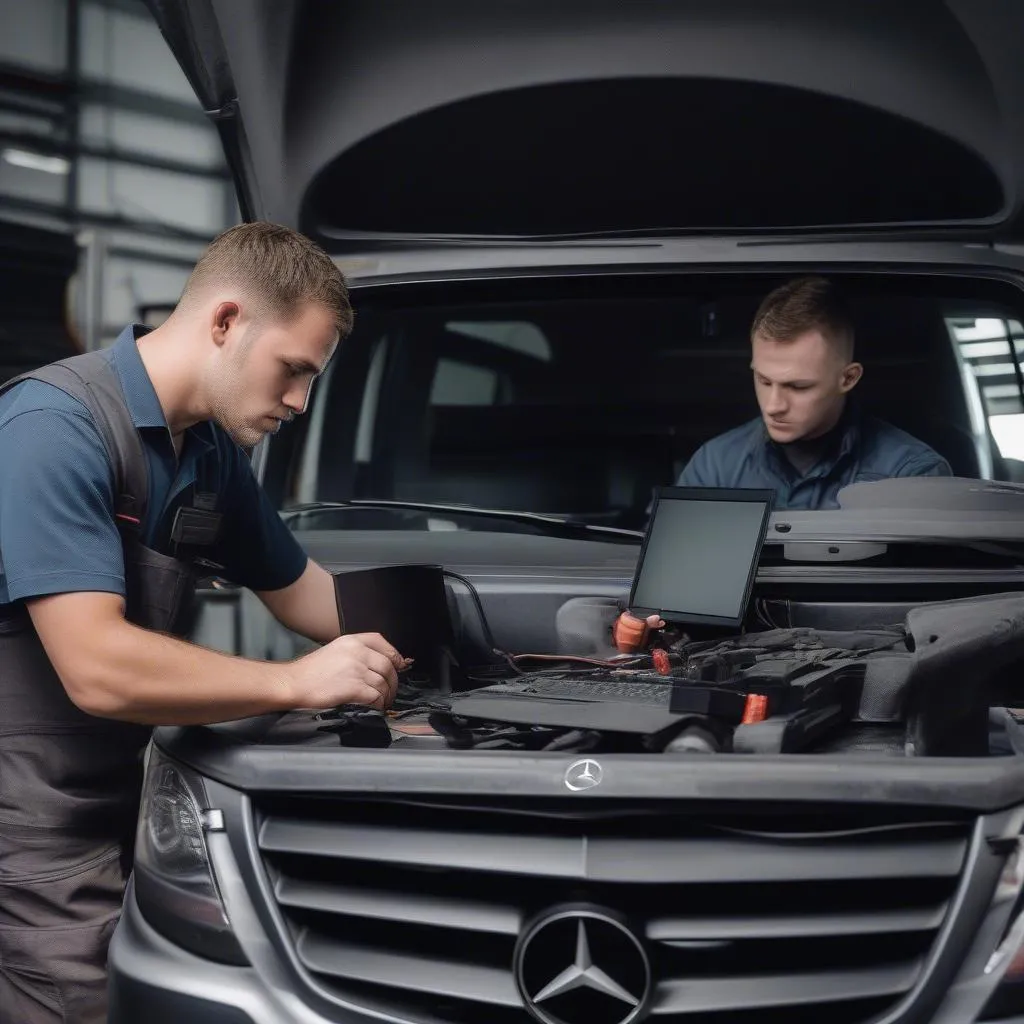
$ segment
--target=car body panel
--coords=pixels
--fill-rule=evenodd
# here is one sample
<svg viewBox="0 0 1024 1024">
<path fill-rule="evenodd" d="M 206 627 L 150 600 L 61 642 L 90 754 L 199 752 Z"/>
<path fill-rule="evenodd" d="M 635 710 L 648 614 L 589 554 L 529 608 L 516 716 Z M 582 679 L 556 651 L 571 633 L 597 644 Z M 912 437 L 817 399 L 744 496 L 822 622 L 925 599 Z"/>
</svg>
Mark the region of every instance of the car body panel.
<svg viewBox="0 0 1024 1024">
<path fill-rule="evenodd" d="M 266 218 L 302 229 L 333 253 L 364 309 L 466 282 L 561 280 L 659 273 L 745 275 L 749 280 L 810 272 L 996 279 L 1020 290 L 1024 277 L 1024 95 L 1024 6 L 1008 0 L 913 0 L 893 5 L 803 0 L 650 0 L 644 4 L 371 0 L 146 0 L 204 107 L 219 127 L 245 219 Z M 695 887 L 753 895 L 777 885 L 836 881 L 859 876 L 875 901 L 941 879 L 947 907 L 919 955 L 917 981 L 897 984 L 878 1021 L 973 1021 L 1000 979 L 989 960 L 1019 902 L 1021 875 L 1003 873 L 1022 849 L 1024 773 L 1020 757 L 913 758 L 896 749 L 772 757 L 596 752 L 600 783 L 579 793 L 569 783 L 577 751 L 448 750 L 439 736 L 379 749 L 342 748 L 329 733 L 305 743 L 323 720 L 303 713 L 155 732 L 157 753 L 191 769 L 211 811 L 208 850 L 227 913 L 252 967 L 231 969 L 196 958 L 150 927 L 132 891 L 110 951 L 115 1024 L 125 1024 L 165 1004 L 198 1021 L 271 1024 L 306 1021 L 526 1019 L 506 953 L 457 917 L 470 887 L 531 916 L 577 897 L 640 913 L 647 888 L 687 918 Z M 1012 486 L 971 508 L 977 488 L 953 481 L 947 493 L 960 515 L 925 515 L 894 491 L 884 518 L 873 509 L 775 515 L 772 559 L 756 581 L 787 615 L 785 626 L 851 629 L 901 621 L 910 603 L 1023 589 L 1013 550 L 1022 534 Z M 622 543 L 481 531 L 303 529 L 301 512 L 292 524 L 310 554 L 332 571 L 423 559 L 462 571 L 478 592 L 456 595 L 460 628 L 478 612 L 495 626 L 489 651 L 556 650 L 558 613 L 576 596 L 617 611 L 639 550 Z M 856 564 L 885 545 L 978 543 L 990 543 L 986 568 Z M 660 1011 L 673 1021 L 701 1009 L 687 1004 L 690 980 L 706 994 L 734 983 L 729 969 L 709 981 L 690 963 L 679 977 L 662 974 Z M 894 964 L 809 973 L 801 958 L 777 968 L 817 992 L 833 978 L 878 980 Z M 437 923 L 401 917 L 425 895 L 470 939 L 464 955 L 428 930 Z M 740 1003 L 707 1003 L 717 1009 L 763 1010 L 758 998 L 778 981 L 752 964 L 739 970 Z M 361 879 L 387 909 L 369 930 L 337 908 Z M 289 870 L 330 900 L 298 909 L 278 897 Z M 297 655 L 254 628 L 246 655 Z M 325 939 L 318 969 L 302 951 L 308 933 Z M 743 915 L 742 895 L 713 909 Z M 291 721 L 300 727 L 281 743 L 272 730 Z M 760 862 L 772 864 L 769 885 L 756 885 Z M 256 449 L 257 472 L 268 467 L 267 442 Z M 439 997 L 463 999 L 451 1017 Z M 742 852 L 716 863 L 714 849 Z M 290 458 L 286 434 L 273 449 Z"/>
<path fill-rule="evenodd" d="M 642 231 L 695 232 L 795 230 L 829 225 L 965 228 L 978 238 L 1019 236 L 1024 198 L 1024 79 L 1015 42 L 1024 32 L 1024 9 L 1006 0 L 928 0 L 886 5 L 779 0 L 769 5 L 743 0 L 658 0 L 630 6 L 603 0 L 568 7 L 530 0 L 502 6 L 458 1 L 308 5 L 296 0 L 149 0 L 149 5 L 203 104 L 220 125 L 246 214 L 301 227 L 339 251 L 357 248 L 360 239 L 409 235 L 534 236 Z M 835 145 L 817 145 L 834 127 Z"/>
</svg>

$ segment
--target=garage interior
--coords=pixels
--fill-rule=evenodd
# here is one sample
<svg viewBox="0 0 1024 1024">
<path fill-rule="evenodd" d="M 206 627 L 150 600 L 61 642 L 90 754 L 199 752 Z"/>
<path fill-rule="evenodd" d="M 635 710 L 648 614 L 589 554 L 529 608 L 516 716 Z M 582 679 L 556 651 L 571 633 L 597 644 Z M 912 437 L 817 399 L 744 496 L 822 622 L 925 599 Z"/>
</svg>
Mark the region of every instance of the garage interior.
<svg viewBox="0 0 1024 1024">
<path fill-rule="evenodd" d="M 0 0 L 0 259 L 0 380 L 58 358 L 108 345 L 129 321 L 158 322 L 175 300 L 200 250 L 216 233 L 240 219 L 217 136 L 142 0 Z"/>
<path fill-rule="evenodd" d="M 159 323 L 173 303 L 205 242 L 242 218 L 217 135 L 142 0 L 0 0 L 0 201 L 0 381 L 68 354 L 100 348 L 112 342 L 127 322 Z M 1019 323 L 990 321 L 950 324 L 968 372 L 974 372 L 993 418 L 992 428 L 1005 458 L 1024 459 L 1024 416 L 1016 374 L 1004 357 L 1008 341 L 1024 353 L 1024 331 Z"/>
</svg>

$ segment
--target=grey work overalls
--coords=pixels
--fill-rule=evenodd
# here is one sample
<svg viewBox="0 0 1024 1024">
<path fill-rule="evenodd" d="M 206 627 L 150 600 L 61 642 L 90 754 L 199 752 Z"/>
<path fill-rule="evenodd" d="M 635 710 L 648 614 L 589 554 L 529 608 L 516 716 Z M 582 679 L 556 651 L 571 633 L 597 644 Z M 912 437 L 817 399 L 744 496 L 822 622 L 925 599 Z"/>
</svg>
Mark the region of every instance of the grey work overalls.
<svg viewBox="0 0 1024 1024">
<path fill-rule="evenodd" d="M 141 756 L 152 729 L 87 715 L 72 703 L 50 662 L 23 606 L 0 607 L 0 1024 L 101 1024 L 106 1021 L 106 950 L 119 913 L 130 863 L 141 783 Z M 138 538 L 148 496 L 148 468 L 141 439 L 130 417 L 117 373 L 101 353 L 89 353 L 56 363 L 6 383 L 0 393 L 27 377 L 55 385 L 86 404 L 104 441 L 112 468 L 116 513 L 124 550 L 127 620 L 145 628 L 179 634 L 194 592 L 195 574 L 191 561 L 166 556 L 144 546 Z"/>
</svg>

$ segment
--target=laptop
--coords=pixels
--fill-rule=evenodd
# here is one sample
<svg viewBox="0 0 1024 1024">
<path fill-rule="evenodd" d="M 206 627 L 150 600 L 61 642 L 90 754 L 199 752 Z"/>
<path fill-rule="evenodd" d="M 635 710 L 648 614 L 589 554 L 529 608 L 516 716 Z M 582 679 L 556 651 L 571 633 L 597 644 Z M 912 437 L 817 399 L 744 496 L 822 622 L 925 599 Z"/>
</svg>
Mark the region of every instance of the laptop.
<svg viewBox="0 0 1024 1024">
<path fill-rule="evenodd" d="M 634 615 L 658 614 L 668 622 L 684 628 L 691 625 L 718 626 L 739 631 L 745 618 L 775 496 L 774 490 L 665 487 L 657 492 L 630 590 L 629 607 Z"/>
<path fill-rule="evenodd" d="M 658 614 L 676 626 L 716 626 L 739 631 L 745 619 L 774 500 L 773 490 L 666 487 L 657 491 L 630 590 L 629 608 L 636 615 Z M 535 673 L 476 690 L 451 702 L 452 713 L 465 717 L 530 724 L 648 734 L 670 727 L 682 716 L 703 715 L 739 723 L 745 710 L 746 694 L 718 687 L 682 685 L 655 675 L 617 679 L 611 671 L 604 673 L 570 671 L 559 675 Z"/>
</svg>

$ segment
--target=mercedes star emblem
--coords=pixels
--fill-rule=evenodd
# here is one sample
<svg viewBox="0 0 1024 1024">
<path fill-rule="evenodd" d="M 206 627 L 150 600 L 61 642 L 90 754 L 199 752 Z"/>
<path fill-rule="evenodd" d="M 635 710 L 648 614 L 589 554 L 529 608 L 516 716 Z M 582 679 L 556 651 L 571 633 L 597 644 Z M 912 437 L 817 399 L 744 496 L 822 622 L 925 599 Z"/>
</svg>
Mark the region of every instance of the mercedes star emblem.
<svg viewBox="0 0 1024 1024">
<path fill-rule="evenodd" d="M 571 907 L 552 912 L 537 922 L 523 934 L 517 947 L 514 966 L 516 981 L 526 1007 L 535 1018 L 545 1024 L 633 1024 L 646 1012 L 651 986 L 650 965 L 644 948 L 630 929 L 609 912 L 598 909 Z"/>
<path fill-rule="evenodd" d="M 592 759 L 586 758 L 575 761 L 569 766 L 564 775 L 565 786 L 570 790 L 576 792 L 590 789 L 595 787 L 601 783 L 603 776 L 603 770 L 599 762 Z"/>
</svg>

